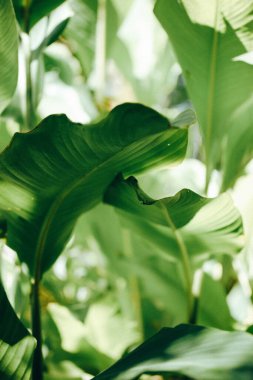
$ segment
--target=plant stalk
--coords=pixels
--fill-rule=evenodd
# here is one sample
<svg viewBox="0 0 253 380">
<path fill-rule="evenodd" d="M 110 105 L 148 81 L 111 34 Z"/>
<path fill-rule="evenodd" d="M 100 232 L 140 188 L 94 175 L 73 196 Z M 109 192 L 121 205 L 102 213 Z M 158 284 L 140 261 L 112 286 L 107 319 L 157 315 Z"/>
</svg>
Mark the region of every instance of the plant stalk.
<svg viewBox="0 0 253 380">
<path fill-rule="evenodd" d="M 33 360 L 32 373 L 32 380 L 43 380 L 43 365 L 42 344 L 42 340 L 41 317 L 40 298 L 39 294 L 40 286 L 40 281 L 36 277 L 32 285 L 31 303 L 32 325 L 32 333 L 38 343 L 34 352 Z"/>
</svg>

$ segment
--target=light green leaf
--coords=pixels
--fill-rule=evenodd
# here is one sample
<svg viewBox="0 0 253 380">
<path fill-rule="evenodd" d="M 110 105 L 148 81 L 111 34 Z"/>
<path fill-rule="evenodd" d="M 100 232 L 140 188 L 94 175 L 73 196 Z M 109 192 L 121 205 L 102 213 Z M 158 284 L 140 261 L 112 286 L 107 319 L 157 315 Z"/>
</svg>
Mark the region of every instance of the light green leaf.
<svg viewBox="0 0 253 380">
<path fill-rule="evenodd" d="M 71 46 L 72 51 L 78 59 L 81 65 L 83 73 L 86 78 L 88 77 L 91 71 L 94 66 L 95 42 L 96 28 L 97 16 L 98 0 L 71 0 L 70 5 L 74 14 L 69 23 L 64 33 L 64 37 L 67 39 Z"/>
<path fill-rule="evenodd" d="M 168 255 L 177 260 L 181 260 L 185 254 L 193 259 L 202 259 L 207 257 L 211 254 L 232 254 L 238 251 L 241 247 L 242 223 L 240 216 L 228 194 L 224 194 L 215 199 L 208 199 L 202 197 L 190 190 L 186 189 L 182 190 L 172 197 L 165 198 L 158 200 L 154 200 L 147 196 L 138 186 L 137 181 L 133 178 L 123 179 L 118 176 L 107 190 L 104 197 L 104 201 L 120 209 L 124 210 L 125 219 L 125 223 L 132 231 L 148 238 L 152 243 L 166 251 Z"/>
<path fill-rule="evenodd" d="M 0 114 L 4 110 L 10 101 L 14 93 L 16 87 L 18 74 L 18 35 L 17 31 L 15 14 L 13 8 L 11 0 L 0 0 L 0 53 L 1 57 L 0 72 Z"/>
<path fill-rule="evenodd" d="M 226 294 L 221 282 L 215 280 L 205 273 L 204 272 L 202 281 L 197 310 L 198 313 L 197 318 L 197 324 L 207 326 L 218 328 L 225 330 L 232 330 L 232 326 L 233 320 L 229 311 L 228 305 L 226 301 Z"/>
<path fill-rule="evenodd" d="M 48 306 L 48 311 L 50 319 L 47 325 L 51 332 L 51 334 L 54 334 L 56 329 L 59 335 L 59 340 L 56 344 L 52 339 L 51 344 L 55 344 L 52 349 L 52 356 L 51 361 L 58 363 L 67 360 L 69 360 L 73 362 L 82 369 L 94 374 L 98 373 L 103 367 L 108 366 L 113 362 L 109 352 L 105 354 L 91 343 L 88 338 L 87 329 L 84 323 L 77 319 L 66 307 L 57 304 L 51 303 Z"/>
<path fill-rule="evenodd" d="M 253 154 L 252 143 L 252 119 L 253 99 L 252 95 L 253 79 L 253 69 L 252 65 L 234 59 L 252 49 L 253 43 L 252 18 L 253 2 L 249 1 L 244 4 L 239 0 L 232 0 L 206 1 L 197 0 L 193 2 L 189 0 L 176 1 L 172 0 L 158 0 L 155 9 L 155 13 L 167 33 L 173 45 L 184 74 L 189 94 L 195 108 L 203 135 L 207 168 L 207 181 L 209 181 L 212 170 L 221 167 L 224 173 L 223 182 L 223 189 L 230 188 Z"/>
<path fill-rule="evenodd" d="M 1 283 L 0 284 L 0 307 L 1 311 L 0 316 L 0 374 L 1 380 L 29 380 L 31 373 L 31 365 L 33 353 L 35 346 L 35 340 L 29 333 L 17 317 L 8 300 Z"/>
<path fill-rule="evenodd" d="M 160 374 L 181 375 L 188 376 L 197 380 L 245 380 L 251 378 L 253 369 L 252 358 L 253 338 L 250 334 L 243 332 L 226 332 L 221 330 L 190 325 L 180 325 L 174 328 L 165 328 L 148 340 L 125 357 L 103 372 L 94 378 L 94 380 L 133 380 L 138 379 L 141 374 Z"/>
<path fill-rule="evenodd" d="M 8 243 L 18 254 L 21 260 L 26 262 L 32 274 L 40 275 L 51 266 L 61 252 L 70 236 L 77 218 L 84 212 L 93 207 L 102 200 L 103 194 L 107 187 L 118 173 L 122 172 L 126 176 L 143 171 L 151 167 L 169 163 L 178 163 L 184 156 L 187 143 L 187 129 L 180 129 L 169 126 L 168 120 L 156 112 L 142 105 L 127 103 L 117 107 L 103 120 L 95 124 L 85 126 L 73 123 L 64 116 L 51 116 L 45 119 L 39 126 L 29 133 L 15 135 L 8 149 L 4 151 L 0 157 L 0 189 L 3 195 L 0 205 L 8 220 Z"/>
</svg>

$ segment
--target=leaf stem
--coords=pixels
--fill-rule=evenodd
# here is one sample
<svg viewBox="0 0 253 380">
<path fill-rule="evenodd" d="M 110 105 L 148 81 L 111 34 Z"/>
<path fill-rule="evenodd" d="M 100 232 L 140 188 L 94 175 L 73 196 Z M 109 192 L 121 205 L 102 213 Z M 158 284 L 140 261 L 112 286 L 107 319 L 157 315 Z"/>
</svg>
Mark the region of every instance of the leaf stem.
<svg viewBox="0 0 253 380">
<path fill-rule="evenodd" d="M 34 118 L 35 112 L 34 114 L 33 99 L 32 85 L 31 68 L 31 55 L 30 38 L 29 34 L 30 30 L 30 21 L 29 14 L 30 4 L 30 0 L 26 0 L 25 4 L 24 19 L 24 25 L 25 31 L 28 37 L 28 39 L 27 43 L 25 47 L 25 58 L 26 80 L 26 99 L 25 114 L 25 118 L 26 130 L 31 130 L 33 126 Z"/>
<path fill-rule="evenodd" d="M 183 271 L 184 273 L 186 290 L 187 294 L 188 304 L 188 321 L 189 323 L 192 319 L 194 311 L 194 296 L 192 290 L 193 281 L 193 277 L 191 268 L 191 264 L 189 258 L 189 254 L 186 247 L 182 237 L 180 233 L 173 222 L 167 209 L 164 204 L 160 201 L 158 201 L 163 212 L 168 225 L 172 230 L 176 240 L 181 255 L 181 259 Z"/>
<path fill-rule="evenodd" d="M 40 280 L 35 278 L 34 282 L 32 284 L 31 304 L 32 324 L 32 335 L 36 338 L 37 344 L 34 354 L 33 360 L 32 373 L 32 380 L 43 380 L 43 366 L 42 343 L 41 314 L 40 301 L 39 293 L 40 285 Z"/>
</svg>

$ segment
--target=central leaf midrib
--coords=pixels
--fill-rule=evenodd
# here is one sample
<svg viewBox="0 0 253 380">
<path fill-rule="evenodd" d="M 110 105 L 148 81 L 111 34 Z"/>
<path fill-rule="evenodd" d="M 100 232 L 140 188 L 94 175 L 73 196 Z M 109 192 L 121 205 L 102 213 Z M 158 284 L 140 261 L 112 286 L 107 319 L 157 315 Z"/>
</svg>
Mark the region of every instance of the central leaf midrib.
<svg viewBox="0 0 253 380">
<path fill-rule="evenodd" d="M 146 136 L 133 142 L 129 145 L 124 147 L 112 156 L 111 156 L 101 163 L 96 166 L 83 176 L 80 177 L 71 184 L 52 204 L 43 222 L 35 251 L 35 265 L 34 276 L 35 280 L 40 280 L 41 274 L 41 262 L 47 238 L 48 233 L 52 222 L 59 208 L 66 198 L 75 188 L 79 187 L 81 183 L 86 181 L 89 176 L 90 176 L 114 159 L 125 150 L 135 143 L 140 142 L 150 136 Z M 173 127 L 168 130 L 164 130 L 153 135 L 154 139 L 151 141 L 153 142 L 157 139 L 163 134 L 168 131 L 172 131 Z"/>
</svg>

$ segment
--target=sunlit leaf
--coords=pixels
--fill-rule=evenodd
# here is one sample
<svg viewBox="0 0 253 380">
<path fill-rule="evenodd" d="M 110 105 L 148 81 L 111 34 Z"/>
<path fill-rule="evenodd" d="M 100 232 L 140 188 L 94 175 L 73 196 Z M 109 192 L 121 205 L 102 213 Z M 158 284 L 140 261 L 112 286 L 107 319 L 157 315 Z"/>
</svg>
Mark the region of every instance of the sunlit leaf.
<svg viewBox="0 0 253 380">
<path fill-rule="evenodd" d="M 32 274 L 41 274 L 52 265 L 61 252 L 70 236 L 77 218 L 84 212 L 93 207 L 102 200 L 103 193 L 118 172 L 128 175 L 143 171 L 151 167 L 167 163 L 177 163 L 184 157 L 187 141 L 187 130 L 170 127 L 167 119 L 156 112 L 144 106 L 136 104 L 125 104 L 115 108 L 105 119 L 95 124 L 86 126 L 73 123 L 64 116 L 51 116 L 45 119 L 39 126 L 29 133 L 15 135 L 9 148 L 4 151 L 0 157 L 1 180 L 0 188 L 4 195 L 0 205 L 7 216 L 8 224 L 8 243 L 28 265 Z"/>
<path fill-rule="evenodd" d="M 16 315 L 9 302 L 1 283 L 0 284 L 0 310 L 1 308 L 0 317 L 0 376 L 2 380 L 29 380 L 31 373 L 31 363 L 34 349 L 36 344 L 34 339 L 25 328 Z"/>
<path fill-rule="evenodd" d="M 177 260 L 182 260 L 183 250 L 193 259 L 202 259 L 207 257 L 211 254 L 222 254 L 226 253 L 231 254 L 237 252 L 241 246 L 240 238 L 242 234 L 242 222 L 239 213 L 235 207 L 229 195 L 224 194 L 215 199 L 204 198 L 190 190 L 184 189 L 179 192 L 174 196 L 157 200 L 152 199 L 143 192 L 138 185 L 137 181 L 131 177 L 126 180 L 118 177 L 107 190 L 104 198 L 105 202 L 111 204 L 120 209 L 124 210 L 125 219 L 125 223 L 133 232 L 138 233 L 147 238 L 157 246 L 166 251 L 168 255 Z"/>
<path fill-rule="evenodd" d="M 174 328 L 165 328 L 148 340 L 125 357 L 103 372 L 94 378 L 94 380 L 134 380 L 143 374 L 160 374 L 181 375 L 188 376 L 197 380 L 207 380 L 220 379 L 224 380 L 239 379 L 250 379 L 253 370 L 252 357 L 251 353 L 253 348 L 253 338 L 250 334 L 243 332 L 226 332 L 221 330 L 190 325 L 180 325 Z"/>
<path fill-rule="evenodd" d="M 18 74 L 18 36 L 15 16 L 11 0 L 0 0 L 0 53 L 1 57 L 0 72 L 0 113 L 4 110 L 10 101 L 14 93 L 16 87 Z"/>
<path fill-rule="evenodd" d="M 223 184 L 223 190 L 233 185 L 238 175 L 242 173 L 244 167 L 252 156 L 252 119 L 253 99 L 252 95 L 253 79 L 253 68 L 251 64 L 235 59 L 253 48 L 253 41 L 252 26 L 250 22 L 253 9 L 253 2 L 249 1 L 244 3 L 239 0 L 228 1 L 224 0 L 204 2 L 199 0 L 193 2 L 188 0 L 179 1 L 169 0 L 158 0 L 156 4 L 155 13 L 170 38 L 182 68 L 189 94 L 197 113 L 198 118 L 203 134 L 207 168 L 207 180 L 209 180 L 212 170 L 221 167 L 224 173 Z"/>
</svg>

